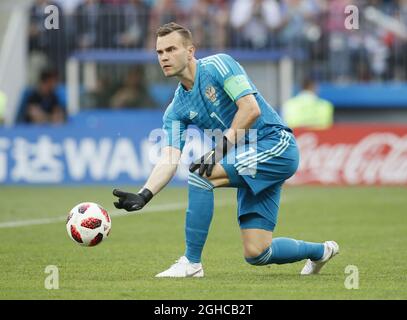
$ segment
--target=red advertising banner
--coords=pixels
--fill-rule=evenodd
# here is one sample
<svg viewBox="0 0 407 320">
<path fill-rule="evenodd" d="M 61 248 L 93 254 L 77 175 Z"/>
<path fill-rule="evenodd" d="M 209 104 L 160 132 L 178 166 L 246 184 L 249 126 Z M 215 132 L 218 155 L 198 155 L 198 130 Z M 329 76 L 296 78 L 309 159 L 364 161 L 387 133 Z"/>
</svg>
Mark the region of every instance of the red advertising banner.
<svg viewBox="0 0 407 320">
<path fill-rule="evenodd" d="M 370 185 L 407 185 L 407 126 L 346 124 L 348 125 L 337 125 L 327 130 L 313 130 L 299 129 L 294 131 L 300 151 L 300 166 L 296 174 L 287 182 L 292 185 L 307 184 Z"/>
</svg>

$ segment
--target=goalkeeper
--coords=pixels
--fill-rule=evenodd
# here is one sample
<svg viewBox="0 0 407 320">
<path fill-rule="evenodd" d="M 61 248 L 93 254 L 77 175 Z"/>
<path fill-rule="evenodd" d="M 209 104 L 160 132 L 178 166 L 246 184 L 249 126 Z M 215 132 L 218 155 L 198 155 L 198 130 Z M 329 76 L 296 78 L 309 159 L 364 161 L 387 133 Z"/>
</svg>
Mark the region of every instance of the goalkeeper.
<svg viewBox="0 0 407 320">
<path fill-rule="evenodd" d="M 194 57 L 195 49 L 190 31 L 175 23 L 168 23 L 157 30 L 156 50 L 161 68 L 166 77 L 175 77 L 180 81 L 172 102 L 168 107 L 163 118 L 164 123 L 163 127 L 167 135 L 167 144 L 162 150 L 162 157 L 153 170 L 143 188 L 136 194 L 114 189 L 113 194 L 119 199 L 114 203 L 117 208 L 129 211 L 141 210 L 154 196 L 163 189 L 175 174 L 185 142 L 184 130 L 192 123 L 201 129 L 222 130 L 223 136 L 214 149 L 191 164 L 188 182 L 188 203 L 185 226 L 186 246 L 185 253 L 168 269 L 156 275 L 156 277 L 203 277 L 204 273 L 201 257 L 214 211 L 214 200 L 213 189 L 221 187 L 233 187 L 238 189 L 238 222 L 240 227 L 245 260 L 250 264 L 258 266 L 262 265 L 291 263 L 307 259 L 301 274 L 314 274 L 319 272 L 323 265 L 339 252 L 339 248 L 335 241 L 316 243 L 288 238 L 273 238 L 273 231 L 277 222 L 281 190 L 284 182 L 296 172 L 299 161 L 298 149 L 291 129 L 285 126 L 278 115 L 257 90 L 239 63 L 226 54 L 219 54 L 198 60 Z M 246 133 L 247 129 L 256 130 L 257 141 L 252 141 Z"/>
</svg>

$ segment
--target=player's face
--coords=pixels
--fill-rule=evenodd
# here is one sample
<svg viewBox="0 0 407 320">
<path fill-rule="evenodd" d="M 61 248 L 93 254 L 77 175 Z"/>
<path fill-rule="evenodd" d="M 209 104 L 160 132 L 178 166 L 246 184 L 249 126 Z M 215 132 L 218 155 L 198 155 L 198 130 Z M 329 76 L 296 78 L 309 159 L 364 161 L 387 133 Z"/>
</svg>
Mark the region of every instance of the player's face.
<svg viewBox="0 0 407 320">
<path fill-rule="evenodd" d="M 187 47 L 184 43 L 182 36 L 176 32 L 173 32 L 165 36 L 157 38 L 156 51 L 158 55 L 158 59 L 161 67 L 166 77 L 171 77 L 181 75 L 187 66 L 189 62 L 193 57 L 191 48 L 192 46 Z"/>
</svg>

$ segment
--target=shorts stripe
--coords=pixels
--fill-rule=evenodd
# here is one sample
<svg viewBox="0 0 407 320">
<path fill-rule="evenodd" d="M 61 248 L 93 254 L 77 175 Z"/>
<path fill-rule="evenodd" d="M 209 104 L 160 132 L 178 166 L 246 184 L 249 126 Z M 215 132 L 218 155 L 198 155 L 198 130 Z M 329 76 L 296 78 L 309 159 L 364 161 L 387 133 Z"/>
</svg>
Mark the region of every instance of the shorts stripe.
<svg viewBox="0 0 407 320">
<path fill-rule="evenodd" d="M 245 164 L 246 162 L 250 162 L 253 160 L 255 160 L 263 155 L 268 153 L 273 152 L 277 149 L 281 147 L 281 146 L 284 142 L 284 130 L 281 134 L 282 136 L 280 139 L 279 143 L 272 148 L 268 150 L 264 151 L 260 153 L 249 157 L 237 163 L 236 166 L 239 166 Z"/>
<path fill-rule="evenodd" d="M 246 167 L 251 167 L 257 163 L 259 162 L 259 163 L 267 161 L 267 160 L 276 156 L 280 156 L 288 147 L 289 145 L 290 135 L 284 131 L 282 131 L 282 136 L 280 139 L 279 143 L 271 149 L 255 155 L 236 163 L 235 168 L 239 171 Z"/>
<path fill-rule="evenodd" d="M 289 137 L 285 142 L 280 151 L 277 150 L 274 154 L 266 155 L 265 155 L 258 159 L 257 160 L 258 163 L 262 163 L 274 157 L 278 157 L 286 151 L 289 146 Z M 253 167 L 256 163 L 257 162 L 254 162 L 247 166 L 247 168 Z"/>
<path fill-rule="evenodd" d="M 254 153 L 256 151 L 251 147 L 250 146 L 249 150 L 236 156 L 236 159 L 239 159 L 247 155 Z"/>
</svg>

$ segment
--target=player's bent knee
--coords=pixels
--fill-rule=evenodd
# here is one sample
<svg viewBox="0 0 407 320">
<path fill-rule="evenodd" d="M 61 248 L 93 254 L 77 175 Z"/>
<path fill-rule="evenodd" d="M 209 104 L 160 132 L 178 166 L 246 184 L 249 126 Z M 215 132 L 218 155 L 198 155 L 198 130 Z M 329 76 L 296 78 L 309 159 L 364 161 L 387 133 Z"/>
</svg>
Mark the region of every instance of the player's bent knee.
<svg viewBox="0 0 407 320">
<path fill-rule="evenodd" d="M 271 257 L 272 252 L 270 246 L 263 250 L 264 251 L 259 250 L 255 250 L 247 253 L 247 256 L 245 253 L 245 258 L 246 262 L 252 265 L 257 266 L 264 265 L 268 264 Z"/>
<path fill-rule="evenodd" d="M 257 257 L 263 253 L 265 249 L 261 249 L 261 247 L 253 245 L 245 245 L 244 248 L 244 257 L 247 258 L 253 258 Z"/>
<path fill-rule="evenodd" d="M 268 243 L 255 243 L 249 242 L 251 243 L 245 243 L 244 246 L 244 254 L 245 258 L 254 258 L 260 256 L 266 250 L 270 247 L 270 244 Z"/>
<path fill-rule="evenodd" d="M 259 229 L 241 229 L 243 242 L 244 256 L 247 262 L 251 264 L 257 264 L 257 258 L 261 257 L 270 249 L 272 241 L 272 232 L 270 231 Z"/>
<path fill-rule="evenodd" d="M 209 176 L 204 175 L 203 178 L 207 179 L 209 181 L 213 184 L 215 188 L 218 187 L 227 186 L 229 183 L 229 179 L 227 174 L 223 167 L 219 164 L 216 164 L 213 169 L 211 176 L 207 177 Z"/>
</svg>

